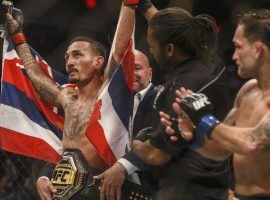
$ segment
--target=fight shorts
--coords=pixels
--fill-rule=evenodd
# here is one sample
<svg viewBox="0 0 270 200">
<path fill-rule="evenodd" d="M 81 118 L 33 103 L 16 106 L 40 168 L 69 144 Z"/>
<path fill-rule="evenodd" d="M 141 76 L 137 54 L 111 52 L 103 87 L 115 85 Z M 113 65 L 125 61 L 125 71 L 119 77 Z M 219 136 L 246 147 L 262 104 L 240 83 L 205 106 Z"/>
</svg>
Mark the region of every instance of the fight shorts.
<svg viewBox="0 0 270 200">
<path fill-rule="evenodd" d="M 246 196 L 235 194 L 234 195 L 233 200 L 270 200 L 270 197 L 265 197 L 251 196 Z"/>
<path fill-rule="evenodd" d="M 56 188 L 57 192 L 53 194 L 53 200 L 100 200 L 100 193 L 99 189 L 101 182 L 93 179 L 93 176 L 98 175 L 103 172 L 95 168 L 89 167 L 89 166 L 80 150 L 74 149 L 66 149 L 63 154 L 61 159 L 54 169 L 51 181 Z M 134 199 L 141 200 L 148 200 L 152 199 L 150 190 L 132 182 L 126 180 L 122 187 L 121 199 L 124 200 Z"/>
</svg>

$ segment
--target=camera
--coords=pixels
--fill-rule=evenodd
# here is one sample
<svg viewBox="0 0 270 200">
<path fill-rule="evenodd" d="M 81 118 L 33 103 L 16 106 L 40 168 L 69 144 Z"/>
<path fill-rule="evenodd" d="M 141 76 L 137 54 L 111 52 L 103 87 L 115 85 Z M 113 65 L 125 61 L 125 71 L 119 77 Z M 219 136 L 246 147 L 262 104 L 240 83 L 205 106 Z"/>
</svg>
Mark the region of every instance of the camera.
<svg viewBox="0 0 270 200">
<path fill-rule="evenodd" d="M 0 30 L 4 30 L 6 26 L 6 14 L 8 13 L 12 14 L 13 8 L 13 3 L 10 1 L 2 0 L 1 4 L 0 5 Z"/>
</svg>

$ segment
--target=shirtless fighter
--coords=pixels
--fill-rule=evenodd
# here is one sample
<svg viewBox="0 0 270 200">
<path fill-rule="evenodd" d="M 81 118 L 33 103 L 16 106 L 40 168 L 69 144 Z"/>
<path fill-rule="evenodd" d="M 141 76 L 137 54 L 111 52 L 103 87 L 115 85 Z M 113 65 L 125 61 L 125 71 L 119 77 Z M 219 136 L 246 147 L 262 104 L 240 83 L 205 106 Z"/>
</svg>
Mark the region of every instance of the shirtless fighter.
<svg viewBox="0 0 270 200">
<path fill-rule="evenodd" d="M 33 57 L 31 53 L 22 30 L 22 24 L 17 21 L 9 14 L 7 14 L 9 31 L 12 37 L 15 48 L 25 67 L 27 73 L 39 95 L 45 100 L 51 104 L 63 109 L 65 116 L 63 139 L 62 140 L 64 150 L 69 149 L 76 149 L 81 152 L 88 166 L 96 169 L 103 170 L 107 168 L 104 162 L 99 156 L 95 148 L 89 141 L 85 134 L 86 128 L 95 103 L 99 94 L 110 78 L 114 70 L 110 65 L 102 74 L 102 69 L 105 59 L 104 48 L 100 43 L 90 38 L 80 37 L 75 38 L 69 45 L 65 54 L 66 65 L 65 65 L 68 75 L 70 83 L 76 84 L 77 88 L 62 88 L 44 75 L 43 71 L 39 67 L 36 61 Z M 127 6 L 123 6 L 122 15 L 118 32 L 116 39 L 115 49 L 113 55 L 114 63 L 119 63 L 124 53 L 132 34 L 134 25 L 134 18 L 130 12 L 135 13 L 134 9 Z M 48 179 L 42 181 L 47 181 L 47 191 L 39 191 L 42 199 L 51 199 L 51 192 L 57 192 Z M 92 200 L 98 198 L 99 191 L 89 195 L 87 189 L 81 191 L 77 199 L 89 198 L 90 195 Z"/>
<path fill-rule="evenodd" d="M 181 101 L 179 101 L 181 107 L 193 122 L 196 127 L 193 142 L 198 142 L 198 135 L 204 136 L 204 145 L 196 151 L 212 159 L 215 154 L 217 159 L 223 159 L 218 155 L 220 152 L 214 152 L 212 147 L 214 142 L 217 146 L 223 146 L 227 151 L 227 157 L 233 153 L 233 165 L 236 183 L 235 190 L 235 199 L 246 200 L 270 199 L 270 176 L 269 172 L 270 166 L 270 128 L 269 124 L 270 114 L 270 42 L 269 38 L 270 32 L 270 10 L 255 10 L 245 14 L 240 18 L 233 40 L 235 47 L 233 58 L 238 67 L 238 74 L 244 78 L 254 78 L 246 83 L 240 90 L 235 100 L 234 106 L 223 123 L 221 123 L 211 114 L 210 103 L 204 95 L 200 94 L 193 94 L 183 88 L 175 92 Z M 169 116 L 161 112 L 161 120 L 164 125 L 167 125 L 166 131 L 171 135 L 175 132 L 170 128 Z M 183 117 L 180 122 L 185 137 L 189 139 L 191 132 L 188 128 Z M 181 111 L 179 105 L 174 102 L 173 106 L 176 112 L 180 115 Z M 171 136 L 171 140 L 176 140 L 175 136 Z"/>
</svg>

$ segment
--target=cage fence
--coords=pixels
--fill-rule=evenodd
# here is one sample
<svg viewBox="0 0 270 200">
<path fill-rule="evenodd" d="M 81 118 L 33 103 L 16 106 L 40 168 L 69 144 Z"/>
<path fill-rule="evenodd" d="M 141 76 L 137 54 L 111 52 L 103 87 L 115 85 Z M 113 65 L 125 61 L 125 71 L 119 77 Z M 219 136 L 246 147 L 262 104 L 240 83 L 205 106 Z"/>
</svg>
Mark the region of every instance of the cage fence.
<svg viewBox="0 0 270 200">
<path fill-rule="evenodd" d="M 38 160 L 4 151 L 2 150 L 0 145 L 0 200 L 34 200 L 39 199 L 36 187 L 36 182 L 39 172 L 44 164 L 44 162 Z"/>
</svg>

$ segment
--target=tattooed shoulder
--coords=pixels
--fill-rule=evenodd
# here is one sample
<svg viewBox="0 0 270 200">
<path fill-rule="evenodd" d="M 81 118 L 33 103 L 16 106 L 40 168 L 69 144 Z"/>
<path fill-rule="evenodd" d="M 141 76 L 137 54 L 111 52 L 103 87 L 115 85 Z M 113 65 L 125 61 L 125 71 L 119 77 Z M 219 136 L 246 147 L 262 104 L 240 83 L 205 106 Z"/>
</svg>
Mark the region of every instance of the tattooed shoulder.
<svg viewBox="0 0 270 200">
<path fill-rule="evenodd" d="M 61 91 L 61 95 L 60 99 L 61 98 L 63 102 L 63 105 L 64 109 L 67 109 L 69 105 L 70 106 L 73 103 L 77 101 L 78 97 L 78 90 L 76 88 L 72 88 L 66 87 L 67 88 L 62 88 Z"/>
</svg>

